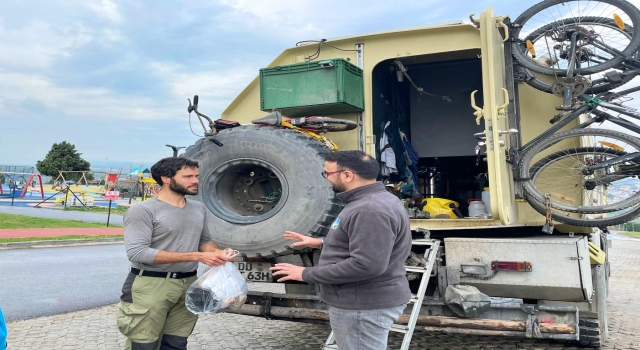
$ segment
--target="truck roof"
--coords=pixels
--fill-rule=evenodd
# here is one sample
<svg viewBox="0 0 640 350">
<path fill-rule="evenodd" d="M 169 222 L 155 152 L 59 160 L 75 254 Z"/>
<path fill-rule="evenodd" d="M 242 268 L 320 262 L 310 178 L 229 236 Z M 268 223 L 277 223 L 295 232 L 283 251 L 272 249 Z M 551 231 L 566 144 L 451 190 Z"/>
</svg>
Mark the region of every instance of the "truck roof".
<svg viewBox="0 0 640 350">
<path fill-rule="evenodd" d="M 383 31 L 360 34 L 338 37 L 331 38 L 325 39 L 329 42 L 334 41 L 347 40 L 355 38 L 360 38 L 379 35 L 407 32 L 420 30 L 429 29 L 452 26 L 459 25 L 471 25 L 461 20 L 455 20 L 453 21 L 448 21 L 431 24 L 423 26 L 405 28 Z M 315 45 L 318 43 L 310 42 L 305 43 L 299 46 L 310 45 Z"/>
</svg>

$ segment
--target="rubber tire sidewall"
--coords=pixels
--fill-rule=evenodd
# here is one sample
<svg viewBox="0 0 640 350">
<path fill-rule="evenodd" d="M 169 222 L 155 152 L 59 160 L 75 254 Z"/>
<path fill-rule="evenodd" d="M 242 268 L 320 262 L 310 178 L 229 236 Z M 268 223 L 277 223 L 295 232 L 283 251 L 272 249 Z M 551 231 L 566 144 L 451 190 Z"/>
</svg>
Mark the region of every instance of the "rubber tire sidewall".
<svg viewBox="0 0 640 350">
<path fill-rule="evenodd" d="M 263 256 L 268 257 L 288 254 L 294 251 L 289 246 L 282 236 L 285 231 L 289 230 L 309 235 L 324 235 L 339 209 L 331 186 L 321 175 L 324 162 L 322 154 L 330 152 L 327 148 L 305 135 L 288 130 L 262 126 L 243 126 L 221 131 L 215 138 L 223 144 L 221 148 L 204 138 L 188 149 L 182 156 L 197 161 L 200 167 L 201 186 L 198 195 L 192 197 L 200 202 L 207 203 L 203 198 L 211 189 L 206 188 L 207 176 L 223 163 L 241 158 L 248 158 L 268 162 L 282 172 L 288 185 L 287 199 L 283 206 L 276 214 L 265 220 L 250 224 L 242 224 L 225 221 L 208 210 L 208 224 L 213 240 L 221 247 L 235 249 L 247 257 Z"/>
</svg>

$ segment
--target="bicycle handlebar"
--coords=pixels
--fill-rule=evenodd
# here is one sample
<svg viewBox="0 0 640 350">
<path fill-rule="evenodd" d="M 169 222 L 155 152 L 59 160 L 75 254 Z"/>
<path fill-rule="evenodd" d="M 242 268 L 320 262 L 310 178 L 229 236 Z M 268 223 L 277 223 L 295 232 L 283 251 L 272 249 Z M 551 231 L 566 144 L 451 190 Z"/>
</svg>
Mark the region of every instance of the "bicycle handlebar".
<svg viewBox="0 0 640 350">
<path fill-rule="evenodd" d="M 198 95 L 194 95 L 193 104 L 192 104 L 190 99 L 188 99 L 189 103 L 188 109 L 187 109 L 189 113 L 193 112 L 200 118 L 203 118 L 207 120 L 209 125 L 209 130 L 208 132 L 204 124 L 201 119 L 200 120 L 205 132 L 205 137 L 206 137 L 215 144 L 221 147 L 223 144 L 219 141 L 211 137 L 217 133 L 217 129 L 215 127 L 215 123 L 207 116 L 203 114 L 198 111 L 198 102 L 199 100 Z"/>
</svg>

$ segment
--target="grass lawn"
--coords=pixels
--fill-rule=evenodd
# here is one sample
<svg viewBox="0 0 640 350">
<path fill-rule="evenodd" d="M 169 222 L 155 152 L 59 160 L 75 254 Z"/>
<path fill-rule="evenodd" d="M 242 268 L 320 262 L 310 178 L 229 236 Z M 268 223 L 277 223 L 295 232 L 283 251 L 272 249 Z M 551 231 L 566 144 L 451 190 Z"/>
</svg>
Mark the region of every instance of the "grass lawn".
<svg viewBox="0 0 640 350">
<path fill-rule="evenodd" d="M 123 235 L 101 235 L 97 236 L 77 235 L 65 235 L 67 236 L 47 237 L 35 237 L 13 238 L 0 238 L 0 243 L 9 243 L 20 242 L 37 241 L 60 240 L 73 240 L 77 239 L 78 240 L 91 239 L 114 238 L 123 238 Z"/>
<path fill-rule="evenodd" d="M 93 223 L 71 220 L 66 220 L 43 218 L 33 217 L 29 216 L 0 213 L 0 229 L 11 229 L 34 228 L 102 228 L 106 227 L 106 224 L 100 223 Z M 119 227 L 116 225 L 109 225 L 115 227 Z"/>
<path fill-rule="evenodd" d="M 634 232 L 622 231 L 617 233 L 620 235 L 623 235 L 629 237 L 640 238 L 640 232 Z"/>
<path fill-rule="evenodd" d="M 78 206 L 80 207 L 73 206 L 75 207 L 68 206 L 65 210 L 75 211 L 79 211 L 97 213 L 103 213 L 107 214 L 108 212 L 108 208 L 104 207 L 98 207 L 96 206 L 92 207 L 86 206 L 88 207 Z M 122 215 L 127 211 L 128 207 L 123 206 L 119 206 L 116 208 L 111 208 L 111 214 Z"/>
</svg>

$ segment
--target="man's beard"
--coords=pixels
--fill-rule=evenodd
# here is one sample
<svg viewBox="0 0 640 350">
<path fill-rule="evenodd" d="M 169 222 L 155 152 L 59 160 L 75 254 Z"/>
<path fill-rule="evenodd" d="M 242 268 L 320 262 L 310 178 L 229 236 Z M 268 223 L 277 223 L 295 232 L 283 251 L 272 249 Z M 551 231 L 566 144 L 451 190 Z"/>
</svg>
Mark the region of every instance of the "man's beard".
<svg viewBox="0 0 640 350">
<path fill-rule="evenodd" d="M 194 195 L 198 194 L 198 189 L 197 186 L 195 190 L 189 190 L 188 187 L 177 184 L 173 178 L 171 178 L 169 186 L 170 190 L 178 194 L 187 195 Z"/>
<path fill-rule="evenodd" d="M 346 190 L 341 180 L 339 183 L 331 183 L 332 185 L 332 189 L 335 193 L 339 193 L 347 191 Z"/>
</svg>

